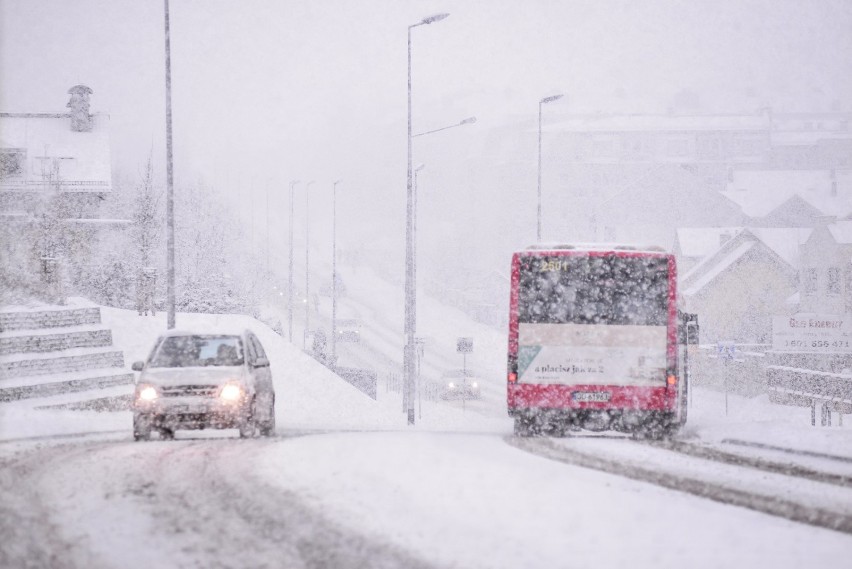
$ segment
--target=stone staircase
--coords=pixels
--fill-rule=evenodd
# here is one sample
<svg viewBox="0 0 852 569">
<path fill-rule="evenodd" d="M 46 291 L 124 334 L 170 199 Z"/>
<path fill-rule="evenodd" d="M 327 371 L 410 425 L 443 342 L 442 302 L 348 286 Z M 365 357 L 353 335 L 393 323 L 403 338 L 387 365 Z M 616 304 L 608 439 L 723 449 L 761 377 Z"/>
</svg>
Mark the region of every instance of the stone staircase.
<svg viewBox="0 0 852 569">
<path fill-rule="evenodd" d="M 96 307 L 38 310 L 0 311 L 0 403 L 34 397 L 46 397 L 64 393 L 89 391 L 133 383 L 133 373 L 124 368 L 123 352 L 112 348 L 112 332 L 101 325 L 100 309 Z"/>
</svg>

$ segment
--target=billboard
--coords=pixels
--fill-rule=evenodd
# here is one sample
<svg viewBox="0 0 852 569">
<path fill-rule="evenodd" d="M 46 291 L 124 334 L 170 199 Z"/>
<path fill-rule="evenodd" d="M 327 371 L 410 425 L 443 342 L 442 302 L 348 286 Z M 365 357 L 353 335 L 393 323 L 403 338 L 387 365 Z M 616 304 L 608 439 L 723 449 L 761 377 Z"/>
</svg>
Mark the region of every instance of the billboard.
<svg viewBox="0 0 852 569">
<path fill-rule="evenodd" d="M 839 353 L 852 353 L 852 315 L 802 314 L 798 314 L 791 316 L 773 316 L 772 339 L 773 351 L 784 352 Z"/>
</svg>

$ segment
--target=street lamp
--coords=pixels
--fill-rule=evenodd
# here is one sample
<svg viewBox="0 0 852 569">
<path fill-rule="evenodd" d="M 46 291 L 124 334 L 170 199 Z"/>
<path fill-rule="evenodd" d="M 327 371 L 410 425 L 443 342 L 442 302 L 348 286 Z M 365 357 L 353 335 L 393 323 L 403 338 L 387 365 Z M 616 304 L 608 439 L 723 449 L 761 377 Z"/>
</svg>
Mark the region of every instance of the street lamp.
<svg viewBox="0 0 852 569">
<path fill-rule="evenodd" d="M 173 158 L 172 114 L 171 101 L 171 75 L 170 52 L 170 33 L 169 0 L 164 0 L 165 61 L 166 113 L 167 172 L 167 195 L 166 206 L 167 228 L 167 329 L 175 329 L 175 250 L 174 211 Z"/>
<path fill-rule="evenodd" d="M 405 343 L 403 355 L 404 385 L 404 400 L 406 404 L 408 425 L 414 425 L 415 417 L 413 401 L 413 368 L 415 344 L 414 334 L 416 317 L 415 292 L 413 215 L 414 215 L 412 168 L 412 92 L 411 72 L 412 66 L 411 30 L 416 27 L 433 23 L 444 19 L 450 15 L 443 13 L 424 18 L 419 23 L 408 26 L 407 43 L 408 66 L 407 71 L 407 183 L 406 206 L 406 248 L 405 255 L 406 263 L 405 286 Z"/>
<path fill-rule="evenodd" d="M 461 126 L 468 124 L 474 124 L 477 120 L 475 116 L 473 116 L 462 120 L 458 123 L 440 128 L 416 134 L 411 137 L 414 138 L 426 135 L 456 127 Z"/>
<path fill-rule="evenodd" d="M 555 101 L 563 97 L 563 93 L 551 96 L 539 100 L 538 140 L 538 164 L 537 219 L 537 242 L 541 243 L 542 235 L 542 201 L 541 182 L 542 176 L 541 172 L 542 156 L 541 150 L 542 146 L 542 105 L 548 103 Z"/>
<path fill-rule="evenodd" d="M 270 244 L 269 229 L 270 225 L 269 220 L 270 211 L 269 204 L 269 180 L 267 179 L 265 186 L 266 208 L 266 274 L 265 278 L 268 279 L 269 278 L 270 264 Z"/>
<path fill-rule="evenodd" d="M 292 344 L 293 324 L 293 224 L 294 218 L 293 214 L 294 192 L 295 185 L 299 183 L 298 179 L 290 182 L 289 197 L 289 259 L 288 282 L 288 340 Z"/>
<path fill-rule="evenodd" d="M 332 304 L 331 359 L 332 369 L 336 368 L 336 339 L 337 335 L 336 322 L 337 300 L 337 285 L 336 262 L 336 187 L 342 180 L 339 179 L 333 182 L 333 237 L 332 241 L 333 245 L 332 272 Z"/>
<path fill-rule="evenodd" d="M 418 208 L 418 174 L 425 166 L 425 164 L 421 163 L 414 170 L 414 189 L 413 194 L 414 204 L 413 227 L 414 238 L 413 257 L 413 263 L 414 281 L 416 284 L 417 264 L 417 230 Z M 416 305 L 416 288 L 415 290 L 415 307 Z M 419 377 L 419 367 L 417 374 Z"/>
<path fill-rule="evenodd" d="M 306 193 L 305 220 L 306 249 L 305 253 L 306 257 L 306 274 L 305 278 L 306 282 L 305 297 L 305 326 L 303 336 L 303 348 L 307 348 L 306 342 L 309 329 L 309 310 L 310 306 L 309 297 L 309 194 L 310 186 L 316 182 L 313 181 L 308 181 L 305 188 Z"/>
</svg>

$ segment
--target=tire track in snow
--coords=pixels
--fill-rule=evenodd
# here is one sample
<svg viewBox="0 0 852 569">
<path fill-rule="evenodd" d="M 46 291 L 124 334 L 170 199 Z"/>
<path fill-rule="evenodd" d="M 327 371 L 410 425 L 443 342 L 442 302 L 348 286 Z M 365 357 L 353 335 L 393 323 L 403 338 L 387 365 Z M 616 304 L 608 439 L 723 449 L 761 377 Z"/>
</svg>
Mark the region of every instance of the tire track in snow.
<svg viewBox="0 0 852 569">
<path fill-rule="evenodd" d="M 300 496 L 266 483 L 252 471 L 253 458 L 287 443 L 287 438 L 245 440 L 222 438 L 138 443 L 126 441 L 43 441 L 19 451 L 0 455 L 0 538 L 0 567 L 107 567 L 278 568 L 430 568 L 430 564 L 390 544 L 380 536 L 360 534 L 335 523 L 333 510 L 308 506 Z"/>
<path fill-rule="evenodd" d="M 747 466 L 753 469 L 826 483 L 852 489 L 852 477 L 844 475 L 818 471 L 801 465 L 773 461 L 763 458 L 728 452 L 711 447 L 674 440 L 667 441 L 642 441 L 643 444 L 670 451 L 736 466 Z"/>
<path fill-rule="evenodd" d="M 503 439 L 509 444 L 521 450 L 546 458 L 574 465 L 601 471 L 657 485 L 666 488 L 683 492 L 725 504 L 738 506 L 794 521 L 845 533 L 852 534 L 852 516 L 776 497 L 744 491 L 704 480 L 682 476 L 658 470 L 651 469 L 588 453 L 566 448 L 545 437 L 535 438 L 520 438 L 513 436 L 507 436 Z"/>
</svg>

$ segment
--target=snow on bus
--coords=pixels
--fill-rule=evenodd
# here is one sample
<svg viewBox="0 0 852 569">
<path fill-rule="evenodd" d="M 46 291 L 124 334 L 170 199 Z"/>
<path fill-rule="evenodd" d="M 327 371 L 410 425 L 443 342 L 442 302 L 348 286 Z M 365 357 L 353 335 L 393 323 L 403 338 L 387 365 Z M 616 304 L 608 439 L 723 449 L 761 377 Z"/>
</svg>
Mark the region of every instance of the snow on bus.
<svg viewBox="0 0 852 569">
<path fill-rule="evenodd" d="M 598 431 L 610 429 L 658 437 L 672 435 L 686 420 L 686 381 L 678 375 L 678 322 L 675 257 L 659 248 L 618 245 L 576 245 L 541 245 L 513 254 L 510 307 L 507 399 L 509 415 L 514 418 L 516 434 L 523 436 L 544 432 L 563 434 L 566 430 L 583 429 Z"/>
</svg>

